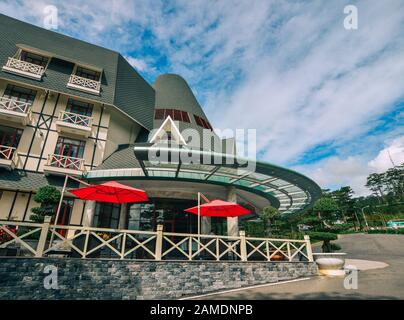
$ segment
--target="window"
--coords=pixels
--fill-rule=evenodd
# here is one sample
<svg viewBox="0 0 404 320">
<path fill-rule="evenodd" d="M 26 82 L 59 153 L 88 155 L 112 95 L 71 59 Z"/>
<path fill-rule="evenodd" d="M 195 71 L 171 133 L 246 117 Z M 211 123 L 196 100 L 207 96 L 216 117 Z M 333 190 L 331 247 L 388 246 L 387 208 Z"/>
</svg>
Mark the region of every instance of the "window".
<svg viewBox="0 0 404 320">
<path fill-rule="evenodd" d="M 166 109 L 165 112 L 165 117 L 166 119 L 169 115 L 173 120 L 174 118 L 174 109 Z"/>
<path fill-rule="evenodd" d="M 185 111 L 180 110 L 176 109 L 155 109 L 154 118 L 156 120 L 163 120 L 170 116 L 173 120 L 177 121 L 181 121 L 185 122 L 190 123 L 190 119 L 188 113 Z"/>
<path fill-rule="evenodd" d="M 34 102 L 36 95 L 37 91 L 29 89 L 9 84 L 8 84 L 4 93 L 4 97 L 15 100 L 25 102 L 32 104 Z"/>
<path fill-rule="evenodd" d="M 172 110 L 174 111 L 174 115 L 173 120 L 180 121 L 182 121 L 181 111 L 179 110 Z"/>
<path fill-rule="evenodd" d="M 198 125 L 202 127 L 203 127 L 203 124 L 200 117 L 195 115 L 194 114 L 194 118 L 197 124 Z"/>
<path fill-rule="evenodd" d="M 57 225 L 69 225 L 72 211 L 74 203 L 74 200 L 65 198 L 66 199 L 63 199 L 58 218 Z M 58 233 L 65 237 L 68 230 L 64 229 L 60 229 L 59 228 Z M 57 208 L 59 206 L 55 206 L 55 210 L 54 212 L 55 214 L 53 218 L 54 219 L 56 218 Z"/>
<path fill-rule="evenodd" d="M 182 121 L 189 123 L 190 123 L 190 119 L 188 113 L 184 111 L 181 111 L 182 117 Z"/>
<path fill-rule="evenodd" d="M 196 115 L 194 115 L 194 118 L 197 124 L 198 125 L 206 129 L 208 129 L 213 130 L 213 129 L 209 122 L 201 117 L 200 117 Z"/>
<path fill-rule="evenodd" d="M 75 74 L 80 77 L 86 78 L 91 80 L 98 81 L 100 80 L 101 73 L 97 71 L 95 71 L 88 69 L 82 68 L 84 67 L 77 66 Z"/>
<path fill-rule="evenodd" d="M 92 115 L 93 105 L 93 104 L 82 102 L 70 98 L 68 101 L 68 103 L 66 108 L 66 112 L 68 112 L 86 116 L 90 117 Z"/>
<path fill-rule="evenodd" d="M 164 119 L 164 115 L 165 109 L 155 109 L 155 114 L 154 119 L 156 120 L 160 120 Z"/>
<path fill-rule="evenodd" d="M 49 59 L 46 57 L 35 54 L 30 52 L 22 51 L 21 54 L 20 58 L 23 62 L 24 61 L 34 64 L 39 65 L 45 68 L 47 64 Z"/>
<path fill-rule="evenodd" d="M 104 228 L 110 228 L 117 229 L 119 225 L 120 209 L 120 205 L 112 203 L 97 203 L 96 205 L 93 223 L 93 227 Z"/>
<path fill-rule="evenodd" d="M 78 158 L 82 158 L 84 153 L 85 142 L 84 141 L 69 139 L 70 138 L 59 137 L 57 143 L 55 151 L 55 154 L 58 155 L 69 157 Z"/>
<path fill-rule="evenodd" d="M 22 130 L 10 127 L 2 126 L 0 128 L 0 146 L 10 147 L 17 148 L 18 145 L 22 134 Z M 0 159 L 11 159 L 15 150 L 13 149 L 4 149 L 4 151 L 0 152 Z"/>
</svg>

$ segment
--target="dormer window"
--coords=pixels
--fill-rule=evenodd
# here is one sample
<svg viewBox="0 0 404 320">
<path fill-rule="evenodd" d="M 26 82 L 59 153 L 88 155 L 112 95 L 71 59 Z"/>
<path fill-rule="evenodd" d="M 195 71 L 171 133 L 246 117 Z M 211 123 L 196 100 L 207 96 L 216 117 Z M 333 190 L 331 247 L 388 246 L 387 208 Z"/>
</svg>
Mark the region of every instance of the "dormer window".
<svg viewBox="0 0 404 320">
<path fill-rule="evenodd" d="M 41 80 L 44 73 L 49 62 L 50 58 L 36 53 L 30 52 L 23 50 L 19 50 L 14 57 L 9 57 L 6 64 L 2 69 L 7 72 L 27 77 L 33 79 L 37 80 Z"/>
<path fill-rule="evenodd" d="M 40 55 L 25 51 L 22 51 L 21 53 L 20 60 L 33 64 L 41 66 L 44 68 L 47 66 L 49 59 L 48 57 L 40 56 Z"/>
<path fill-rule="evenodd" d="M 97 71 L 95 71 L 88 69 L 83 68 L 78 66 L 76 69 L 76 73 L 75 74 L 80 77 L 96 81 L 100 81 L 100 77 L 101 73 Z"/>
<path fill-rule="evenodd" d="M 98 95 L 100 93 L 101 79 L 101 72 L 83 67 L 79 66 L 76 66 L 73 73 L 70 77 L 67 87 L 89 93 L 96 94 Z"/>
</svg>

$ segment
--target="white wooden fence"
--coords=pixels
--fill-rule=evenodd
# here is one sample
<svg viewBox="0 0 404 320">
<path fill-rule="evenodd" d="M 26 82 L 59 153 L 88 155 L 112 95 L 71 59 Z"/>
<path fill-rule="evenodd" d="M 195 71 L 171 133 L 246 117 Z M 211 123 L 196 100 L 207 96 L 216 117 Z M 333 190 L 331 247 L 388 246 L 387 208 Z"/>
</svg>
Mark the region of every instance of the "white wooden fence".
<svg viewBox="0 0 404 320">
<path fill-rule="evenodd" d="M 239 236 L 228 236 L 206 235 L 164 232 L 162 224 L 157 226 L 157 231 L 147 231 L 112 229 L 74 226 L 51 225 L 48 216 L 43 224 L 27 222 L 0 221 L 0 250 L 16 246 L 21 248 L 25 255 L 40 257 L 55 255 L 62 257 L 91 258 L 101 258 L 105 257 L 119 259 L 152 260 L 214 260 L 219 261 L 226 260 L 249 261 L 313 261 L 310 239 L 307 235 L 303 240 L 262 238 L 246 237 L 244 231 L 240 231 Z M 53 239 L 51 244 L 49 239 Z"/>
</svg>

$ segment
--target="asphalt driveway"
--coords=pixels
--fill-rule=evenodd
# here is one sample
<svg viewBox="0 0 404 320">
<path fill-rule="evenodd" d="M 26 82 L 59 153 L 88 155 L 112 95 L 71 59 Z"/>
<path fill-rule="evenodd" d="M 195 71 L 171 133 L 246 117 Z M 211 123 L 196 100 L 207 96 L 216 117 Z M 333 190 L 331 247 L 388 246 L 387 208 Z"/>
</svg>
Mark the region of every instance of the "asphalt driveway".
<svg viewBox="0 0 404 320">
<path fill-rule="evenodd" d="M 354 289 L 348 290 L 344 288 L 343 281 L 344 277 L 315 277 L 308 280 L 251 289 L 228 293 L 209 296 L 204 298 L 209 300 L 218 299 L 351 299 L 404 299 L 404 235 L 380 235 L 357 234 L 353 235 L 344 235 L 337 241 L 342 247 L 342 252 L 347 252 L 347 258 L 354 259 L 361 259 L 385 262 L 389 265 L 387 268 L 363 271 L 360 271 L 358 277 L 358 289 Z"/>
</svg>

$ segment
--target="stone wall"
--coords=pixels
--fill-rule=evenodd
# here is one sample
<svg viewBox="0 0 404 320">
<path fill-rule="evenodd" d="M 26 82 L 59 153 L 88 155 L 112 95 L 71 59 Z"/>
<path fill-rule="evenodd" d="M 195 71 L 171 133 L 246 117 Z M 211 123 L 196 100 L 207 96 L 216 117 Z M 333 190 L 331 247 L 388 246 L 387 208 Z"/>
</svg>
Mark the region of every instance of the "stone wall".
<svg viewBox="0 0 404 320">
<path fill-rule="evenodd" d="M 175 299 L 181 297 L 221 290 L 274 282 L 317 274 L 317 268 L 315 263 L 303 262 L 253 262 L 179 261 L 171 262 L 85 259 L 31 258 L 0 257 L 0 299 Z M 44 289 L 44 280 L 50 273 L 44 273 L 46 266 L 55 266 L 57 270 L 57 289 Z"/>
</svg>

